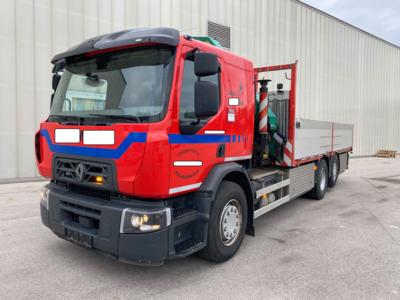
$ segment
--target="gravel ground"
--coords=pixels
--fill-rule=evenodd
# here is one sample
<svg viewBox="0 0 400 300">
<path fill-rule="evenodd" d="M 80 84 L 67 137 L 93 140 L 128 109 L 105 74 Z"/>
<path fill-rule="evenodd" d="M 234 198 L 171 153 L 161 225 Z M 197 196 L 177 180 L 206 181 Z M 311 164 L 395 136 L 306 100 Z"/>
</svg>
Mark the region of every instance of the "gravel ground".
<svg viewBox="0 0 400 300">
<path fill-rule="evenodd" d="M 0 184 L 0 299 L 73 298 L 119 299 L 178 298 L 278 298 L 303 299 L 340 298 L 351 299 L 358 298 L 400 299 L 400 159 L 363 158 L 350 160 L 350 170 L 340 176 L 337 186 L 328 192 L 322 202 L 302 198 L 292 201 L 256 220 L 256 237 L 246 236 L 239 253 L 225 264 L 212 264 L 195 256 L 168 262 L 163 266 L 154 268 L 133 266 L 111 261 L 104 257 L 58 238 L 41 224 L 39 212 L 39 190 L 43 183 Z"/>
</svg>

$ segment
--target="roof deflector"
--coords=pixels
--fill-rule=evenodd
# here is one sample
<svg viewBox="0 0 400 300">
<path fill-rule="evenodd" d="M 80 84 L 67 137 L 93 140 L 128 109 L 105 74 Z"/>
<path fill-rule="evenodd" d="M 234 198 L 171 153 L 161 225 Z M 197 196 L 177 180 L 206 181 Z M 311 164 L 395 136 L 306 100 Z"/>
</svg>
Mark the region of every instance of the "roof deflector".
<svg viewBox="0 0 400 300">
<path fill-rule="evenodd" d="M 177 46 L 179 42 L 179 32 L 177 29 L 160 27 L 161 28 L 147 28 L 133 29 L 117 32 L 102 35 L 86 40 L 62 53 L 55 55 L 51 61 L 54 64 L 62 59 L 78 55 L 97 50 L 106 49 L 134 44 L 151 43 L 158 43 L 173 46 Z"/>
</svg>

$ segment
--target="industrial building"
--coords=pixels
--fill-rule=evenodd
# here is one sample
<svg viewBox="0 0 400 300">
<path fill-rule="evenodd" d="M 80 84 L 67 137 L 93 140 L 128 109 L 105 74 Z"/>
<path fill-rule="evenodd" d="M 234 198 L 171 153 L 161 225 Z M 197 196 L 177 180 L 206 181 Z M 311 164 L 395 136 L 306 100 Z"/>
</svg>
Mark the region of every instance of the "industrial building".
<svg viewBox="0 0 400 300">
<path fill-rule="evenodd" d="M 1 0 L 0 5 L 0 97 L 1 104 L 0 117 L 0 180 L 36 177 L 34 146 L 34 135 L 40 123 L 48 114 L 50 105 L 52 56 L 69 48 L 90 37 L 127 28 L 167 26 L 177 28 L 184 34 L 195 35 L 208 35 L 219 41 L 222 46 L 253 61 L 255 66 L 291 63 L 297 60 L 299 65 L 297 107 L 299 117 L 349 123 L 354 123 L 354 156 L 372 155 L 379 149 L 389 149 L 400 150 L 400 83 L 400 47 L 381 39 L 327 14 L 296 0 L 97 0 Z"/>
</svg>

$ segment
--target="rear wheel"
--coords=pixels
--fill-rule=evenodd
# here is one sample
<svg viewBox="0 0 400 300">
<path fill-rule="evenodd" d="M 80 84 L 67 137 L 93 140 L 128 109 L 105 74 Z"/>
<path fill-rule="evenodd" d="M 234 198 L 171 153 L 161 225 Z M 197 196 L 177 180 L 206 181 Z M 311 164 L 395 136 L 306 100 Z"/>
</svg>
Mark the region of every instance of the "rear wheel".
<svg viewBox="0 0 400 300">
<path fill-rule="evenodd" d="M 223 181 L 220 186 L 217 192 L 210 216 L 208 232 L 208 240 L 207 247 L 199 253 L 205 259 L 215 262 L 223 262 L 235 255 L 239 248 L 244 237 L 247 220 L 247 203 L 245 194 L 243 190 L 238 184 L 227 181 Z"/>
<path fill-rule="evenodd" d="M 325 195 L 328 184 L 328 170 L 326 162 L 324 159 L 321 159 L 317 165 L 317 169 L 315 175 L 315 184 L 313 190 L 311 190 L 308 194 L 308 196 L 314 199 L 319 200 L 323 199 L 324 195 Z"/>
<path fill-rule="evenodd" d="M 337 155 L 335 155 L 332 159 L 331 174 L 328 181 L 328 186 L 332 188 L 336 185 L 338 179 L 339 173 L 339 163 Z"/>
</svg>

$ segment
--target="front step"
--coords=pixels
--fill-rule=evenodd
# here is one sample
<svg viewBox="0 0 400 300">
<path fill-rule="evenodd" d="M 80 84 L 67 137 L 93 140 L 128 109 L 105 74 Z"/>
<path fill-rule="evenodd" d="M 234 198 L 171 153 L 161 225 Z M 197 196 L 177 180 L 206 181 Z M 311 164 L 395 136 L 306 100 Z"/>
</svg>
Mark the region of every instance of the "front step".
<svg viewBox="0 0 400 300">
<path fill-rule="evenodd" d="M 201 216 L 199 211 L 194 209 L 190 209 L 181 214 L 177 215 L 179 216 L 174 216 L 174 226 L 177 227 L 183 224 L 193 222 L 200 219 Z"/>
<path fill-rule="evenodd" d="M 191 238 L 189 238 L 183 241 L 182 241 L 175 245 L 175 256 L 178 257 L 182 257 L 187 256 L 193 253 L 198 251 L 206 246 L 205 242 L 195 240 Z"/>
<path fill-rule="evenodd" d="M 180 257 L 184 257 L 198 251 L 206 246 L 207 234 L 207 217 L 194 207 L 190 206 L 191 207 L 184 207 L 173 210 L 173 221 L 172 234 L 170 238 L 171 242 L 174 241 L 173 247 L 170 251 L 170 256 L 175 258 Z"/>
</svg>

